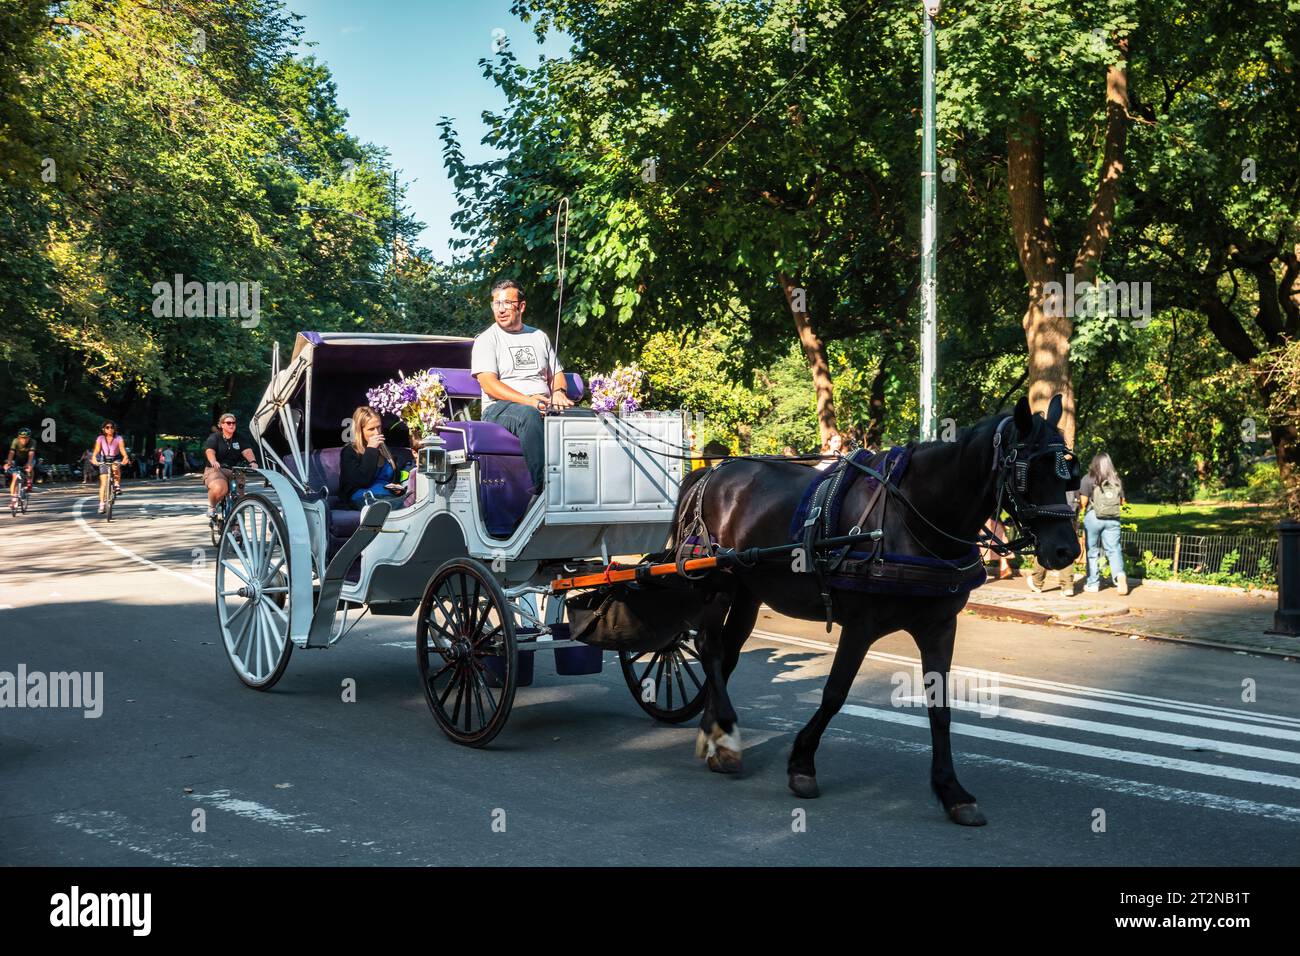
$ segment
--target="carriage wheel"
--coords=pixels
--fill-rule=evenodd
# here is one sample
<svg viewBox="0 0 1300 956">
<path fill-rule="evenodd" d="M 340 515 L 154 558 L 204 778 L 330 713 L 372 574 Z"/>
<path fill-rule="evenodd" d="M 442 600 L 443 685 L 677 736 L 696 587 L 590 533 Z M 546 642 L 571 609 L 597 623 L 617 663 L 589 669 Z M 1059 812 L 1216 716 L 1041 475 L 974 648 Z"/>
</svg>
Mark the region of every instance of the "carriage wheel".
<svg viewBox="0 0 1300 956">
<path fill-rule="evenodd" d="M 447 736 L 460 744 L 483 748 L 502 730 L 512 707 L 517 678 L 517 653 L 514 618 L 500 585 L 482 564 L 470 558 L 455 558 L 438 567 L 426 589 L 418 617 L 416 648 L 420 677 L 431 712 Z M 497 658 L 501 665 L 498 688 L 490 687 L 487 677 L 486 659 Z"/>
<path fill-rule="evenodd" d="M 699 714 L 704 706 L 706 684 L 704 668 L 698 654 L 696 636 L 684 631 L 666 648 L 651 652 L 619 651 L 619 659 L 625 680 L 639 706 L 652 717 L 665 723 L 681 723 Z"/>
<path fill-rule="evenodd" d="M 260 690 L 270 689 L 282 676 L 294 647 L 289 637 L 290 616 L 288 534 L 276 505 L 260 495 L 248 495 L 238 502 L 224 526 L 217 554 L 216 583 L 218 618 L 226 652 L 239 679 L 248 686 Z"/>
</svg>

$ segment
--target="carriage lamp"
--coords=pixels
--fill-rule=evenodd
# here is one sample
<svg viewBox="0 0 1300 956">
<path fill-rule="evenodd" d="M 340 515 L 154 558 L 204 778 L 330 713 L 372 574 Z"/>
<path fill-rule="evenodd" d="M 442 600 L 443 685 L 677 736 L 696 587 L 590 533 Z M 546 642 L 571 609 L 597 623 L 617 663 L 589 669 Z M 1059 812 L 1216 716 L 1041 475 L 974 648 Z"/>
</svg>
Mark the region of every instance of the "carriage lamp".
<svg viewBox="0 0 1300 956">
<path fill-rule="evenodd" d="M 439 482 L 447 481 L 449 474 L 449 465 L 445 443 L 441 437 L 434 435 L 422 439 L 419 446 L 420 468 L 425 476 Z"/>
</svg>

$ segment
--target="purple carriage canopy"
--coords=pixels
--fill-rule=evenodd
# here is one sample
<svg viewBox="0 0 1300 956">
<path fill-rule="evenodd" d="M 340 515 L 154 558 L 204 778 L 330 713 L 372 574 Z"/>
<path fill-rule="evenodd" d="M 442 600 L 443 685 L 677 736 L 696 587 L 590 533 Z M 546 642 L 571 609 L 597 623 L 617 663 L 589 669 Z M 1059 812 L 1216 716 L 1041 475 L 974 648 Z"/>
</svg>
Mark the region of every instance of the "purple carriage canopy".
<svg viewBox="0 0 1300 956">
<path fill-rule="evenodd" d="M 481 398 L 480 386 L 470 372 L 473 338 L 454 336 L 303 331 L 297 335 L 289 363 L 281 370 L 277 353 L 270 382 L 251 421 L 251 431 L 260 448 L 262 461 L 289 464 L 291 477 L 305 472 L 312 450 L 341 446 L 343 432 L 358 405 L 365 404 L 367 391 L 400 374 L 433 368 L 442 373 L 450 399 L 468 401 Z M 568 374 L 566 383 L 570 396 L 577 401 L 586 389 L 579 376 Z M 405 425 L 399 422 L 387 426 L 392 443 L 409 441 Z"/>
<path fill-rule="evenodd" d="M 481 396 L 477 382 L 469 373 L 472 338 L 453 336 L 302 331 L 297 335 L 290 361 L 281 369 L 278 362 L 250 425 L 251 433 L 263 451 L 263 460 L 292 461 L 296 474 L 306 474 L 306 463 L 313 449 L 342 445 L 341 435 L 357 406 L 366 403 L 366 392 L 400 373 L 435 368 L 443 371 L 450 396 L 469 400 Z M 399 424 L 394 429 L 394 439 L 405 440 L 405 428 Z"/>
</svg>

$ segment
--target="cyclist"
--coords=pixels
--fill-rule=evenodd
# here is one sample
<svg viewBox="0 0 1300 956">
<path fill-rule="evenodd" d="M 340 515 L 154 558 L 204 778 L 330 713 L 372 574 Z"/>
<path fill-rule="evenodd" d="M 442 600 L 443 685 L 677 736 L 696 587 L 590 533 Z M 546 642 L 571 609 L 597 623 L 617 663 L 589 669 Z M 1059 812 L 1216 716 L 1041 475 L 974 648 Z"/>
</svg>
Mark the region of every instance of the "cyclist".
<svg viewBox="0 0 1300 956">
<path fill-rule="evenodd" d="M 113 482 L 115 493 L 120 492 L 121 472 L 121 462 L 130 460 L 125 448 L 123 439 L 117 434 L 115 425 L 110 419 L 101 424 L 101 433 L 96 439 L 92 453 L 95 463 L 99 466 L 100 482 L 98 513 L 103 514 L 105 511 L 110 475 Z"/>
<path fill-rule="evenodd" d="M 232 470 L 242 459 L 253 465 L 257 464 L 254 454 L 246 442 L 241 441 L 236 432 L 237 421 L 232 413 L 224 413 L 219 420 L 219 431 L 211 434 L 203 446 L 206 463 L 203 478 L 208 495 L 209 505 L 207 515 L 210 520 L 216 515 L 217 508 L 229 492 L 229 484 L 234 476 Z"/>
<path fill-rule="evenodd" d="M 19 483 L 25 471 L 28 488 L 32 481 L 36 459 L 36 446 L 29 428 L 24 427 L 19 430 L 17 437 L 11 441 L 5 464 L 5 471 L 11 473 L 10 490 L 12 506 L 17 504 Z"/>
</svg>

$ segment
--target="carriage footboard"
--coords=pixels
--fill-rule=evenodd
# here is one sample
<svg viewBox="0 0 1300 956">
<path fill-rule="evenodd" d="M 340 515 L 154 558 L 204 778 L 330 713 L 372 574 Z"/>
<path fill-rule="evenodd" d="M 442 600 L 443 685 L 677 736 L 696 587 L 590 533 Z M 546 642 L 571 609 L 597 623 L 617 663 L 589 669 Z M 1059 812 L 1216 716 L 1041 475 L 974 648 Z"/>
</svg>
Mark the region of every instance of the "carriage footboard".
<svg viewBox="0 0 1300 956">
<path fill-rule="evenodd" d="M 329 562 L 322 580 L 306 647 L 328 647 L 338 601 L 347 571 L 363 550 L 376 536 L 382 528 L 391 509 L 390 502 L 378 501 L 369 505 L 362 511 L 358 528 Z"/>
</svg>

